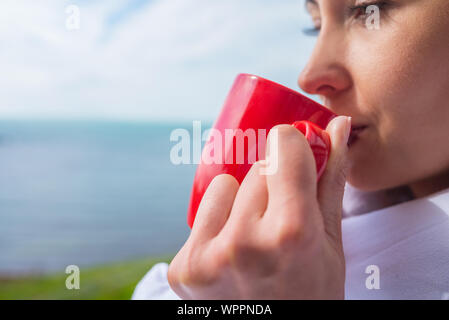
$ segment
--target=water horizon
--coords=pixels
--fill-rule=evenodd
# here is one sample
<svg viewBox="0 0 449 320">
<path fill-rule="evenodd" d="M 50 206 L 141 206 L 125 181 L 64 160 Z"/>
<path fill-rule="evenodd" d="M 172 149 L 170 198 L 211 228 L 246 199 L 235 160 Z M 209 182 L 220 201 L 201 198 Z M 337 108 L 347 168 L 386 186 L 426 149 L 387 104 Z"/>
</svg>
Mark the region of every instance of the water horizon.
<svg viewBox="0 0 449 320">
<path fill-rule="evenodd" d="M 63 271 L 67 265 L 73 264 L 83 267 L 138 258 L 175 254 L 188 237 L 189 229 L 186 223 L 186 215 L 192 181 L 196 169 L 195 165 L 173 165 L 170 161 L 170 150 L 174 143 L 170 141 L 170 132 L 177 128 L 191 129 L 191 122 L 178 121 L 172 122 L 113 120 L 0 119 L 0 274 L 41 273 Z"/>
</svg>

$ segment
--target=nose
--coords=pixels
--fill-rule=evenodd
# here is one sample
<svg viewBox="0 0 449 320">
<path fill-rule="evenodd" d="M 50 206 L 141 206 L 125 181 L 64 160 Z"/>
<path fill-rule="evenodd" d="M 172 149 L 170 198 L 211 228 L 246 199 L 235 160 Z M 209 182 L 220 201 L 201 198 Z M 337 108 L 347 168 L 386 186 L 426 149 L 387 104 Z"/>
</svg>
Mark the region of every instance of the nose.
<svg viewBox="0 0 449 320">
<path fill-rule="evenodd" d="M 301 89 L 310 94 L 316 94 L 327 98 L 331 98 L 350 88 L 352 84 L 351 76 L 345 65 L 344 57 L 345 55 L 345 49 L 342 45 L 343 41 L 337 38 L 337 33 L 325 35 L 321 34 L 318 39 L 312 55 L 304 69 L 299 76 L 298 83 Z"/>
</svg>

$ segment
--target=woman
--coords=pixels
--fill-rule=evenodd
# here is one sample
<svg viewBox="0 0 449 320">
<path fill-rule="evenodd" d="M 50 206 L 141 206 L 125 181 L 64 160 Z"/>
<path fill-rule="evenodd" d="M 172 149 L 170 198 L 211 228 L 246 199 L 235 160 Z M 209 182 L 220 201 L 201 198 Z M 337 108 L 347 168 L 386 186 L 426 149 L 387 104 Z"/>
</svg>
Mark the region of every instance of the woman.
<svg viewBox="0 0 449 320">
<path fill-rule="evenodd" d="M 340 116 L 332 121 L 327 129 L 332 141 L 332 150 L 325 173 L 317 185 L 313 157 L 304 137 L 292 127 L 279 125 L 279 171 L 273 176 L 259 176 L 256 163 L 241 186 L 229 175 L 218 176 L 211 184 L 198 211 L 194 229 L 186 243 L 169 266 L 159 264 L 144 278 L 136 290 L 134 298 L 233 299 L 433 298 L 440 299 L 449 295 L 449 150 L 448 136 L 449 106 L 449 1 L 433 0 L 391 0 L 386 1 L 346 0 L 308 0 L 307 7 L 319 34 L 314 52 L 299 79 L 299 85 L 304 91 L 321 96 L 325 105 Z M 342 220 L 343 196 L 346 182 L 360 192 L 355 201 L 363 202 L 362 209 L 355 207 L 355 214 L 371 212 Z M 374 4 L 379 10 L 379 29 L 367 28 L 367 8 Z M 345 203 L 349 208 L 352 204 L 346 194 Z"/>
</svg>

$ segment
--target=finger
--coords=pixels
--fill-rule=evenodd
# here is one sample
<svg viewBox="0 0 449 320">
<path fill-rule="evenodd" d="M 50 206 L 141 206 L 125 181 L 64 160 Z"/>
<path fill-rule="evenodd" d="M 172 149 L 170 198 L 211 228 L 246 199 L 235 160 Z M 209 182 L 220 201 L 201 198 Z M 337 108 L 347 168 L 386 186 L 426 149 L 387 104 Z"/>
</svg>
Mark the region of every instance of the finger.
<svg viewBox="0 0 449 320">
<path fill-rule="evenodd" d="M 351 126 L 351 118 L 340 116 L 332 120 L 328 125 L 326 130 L 331 138 L 331 150 L 327 165 L 318 185 L 318 200 L 326 229 L 329 234 L 339 241 L 341 240 L 341 218 L 342 204 L 348 166 L 347 155 L 348 148 L 347 143 L 349 137 Z"/>
<path fill-rule="evenodd" d="M 277 168 L 271 172 L 266 177 L 269 197 L 267 215 L 273 213 L 278 218 L 283 214 L 287 220 L 297 219 L 302 210 L 300 209 L 311 204 L 316 204 L 316 185 L 317 175 L 315 162 L 312 151 L 304 135 L 298 130 L 292 126 L 286 125 L 274 127 L 269 134 L 266 157 L 270 166 L 276 167 L 275 163 L 277 162 Z"/>
<path fill-rule="evenodd" d="M 211 239 L 217 235 L 225 225 L 231 211 L 239 186 L 238 182 L 232 175 L 223 174 L 214 178 L 207 189 L 200 203 L 192 230 L 191 237 L 200 238 L 204 240 Z"/>
<path fill-rule="evenodd" d="M 266 209 L 268 200 L 268 194 L 266 181 L 266 177 L 261 174 L 261 162 L 259 161 L 252 166 L 241 185 L 236 196 L 233 208 L 229 220 L 238 219 L 238 223 L 250 222 L 262 216 Z"/>
</svg>

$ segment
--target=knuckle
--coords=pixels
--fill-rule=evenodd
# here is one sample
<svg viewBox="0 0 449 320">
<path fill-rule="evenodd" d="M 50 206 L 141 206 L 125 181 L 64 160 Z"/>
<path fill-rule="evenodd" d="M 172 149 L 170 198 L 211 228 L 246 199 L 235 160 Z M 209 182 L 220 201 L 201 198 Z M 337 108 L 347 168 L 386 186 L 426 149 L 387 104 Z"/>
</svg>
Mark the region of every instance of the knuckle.
<svg viewBox="0 0 449 320">
<path fill-rule="evenodd" d="M 230 266 L 231 256 L 230 250 L 231 252 L 231 250 L 229 245 L 225 242 L 221 242 L 219 246 L 215 248 L 215 252 L 214 259 L 211 260 L 211 265 L 212 263 L 211 269 L 216 272 L 220 270 L 224 270 L 226 268 Z"/>
<path fill-rule="evenodd" d="M 304 239 L 305 229 L 303 225 L 300 221 L 284 221 L 279 224 L 277 235 L 275 239 L 276 245 L 282 248 L 292 246 L 296 246 Z"/>
<path fill-rule="evenodd" d="M 195 264 L 194 251 L 195 250 L 188 250 L 188 251 L 185 255 L 185 257 L 183 262 L 179 267 L 178 279 L 180 283 L 184 284 L 188 284 L 195 283 L 197 280 L 197 265 Z"/>
<path fill-rule="evenodd" d="M 244 275 L 257 276 L 269 276 L 276 272 L 278 266 L 279 248 L 275 248 L 272 244 L 268 242 L 265 235 L 261 238 L 254 234 L 236 234 L 229 237 L 221 243 L 222 260 L 218 259 L 217 263 L 220 267 L 221 272 L 225 269 L 233 270 L 244 276 Z"/>
<path fill-rule="evenodd" d="M 186 268 L 181 267 L 185 263 L 182 263 L 183 257 L 178 254 L 172 261 L 169 266 L 167 273 L 167 279 L 169 283 L 172 288 L 177 288 L 183 284 L 190 281 L 189 275 Z"/>
<path fill-rule="evenodd" d="M 171 262 L 168 268 L 167 275 L 167 279 L 170 285 L 175 286 L 173 285 L 177 285 L 178 281 L 178 275 L 177 270 L 175 267 L 174 261 Z"/>
<path fill-rule="evenodd" d="M 227 258 L 227 263 L 231 263 L 237 259 L 241 256 L 243 252 L 247 251 L 250 249 L 248 245 L 248 244 L 243 243 L 243 241 L 238 239 L 239 238 L 231 238 L 228 242 L 226 247 L 225 250 L 226 251 L 225 255 Z"/>
<path fill-rule="evenodd" d="M 222 256 L 221 265 L 223 267 L 239 267 L 247 264 L 244 262 L 249 258 L 247 257 L 257 258 L 257 254 L 262 250 L 256 246 L 250 238 L 243 235 L 236 234 L 228 238 L 222 248 L 223 252 Z"/>
<path fill-rule="evenodd" d="M 205 282 L 206 280 L 210 279 L 209 265 L 202 262 L 202 255 L 201 250 L 197 250 L 196 246 L 189 246 L 191 247 L 183 248 L 182 252 L 176 256 L 171 264 L 175 263 L 174 268 L 169 268 L 169 271 L 167 275 L 173 281 L 169 283 L 187 285 L 198 285 Z"/>
</svg>

